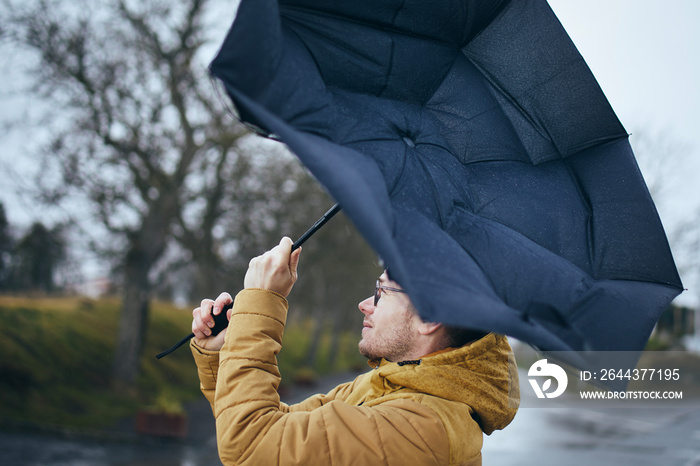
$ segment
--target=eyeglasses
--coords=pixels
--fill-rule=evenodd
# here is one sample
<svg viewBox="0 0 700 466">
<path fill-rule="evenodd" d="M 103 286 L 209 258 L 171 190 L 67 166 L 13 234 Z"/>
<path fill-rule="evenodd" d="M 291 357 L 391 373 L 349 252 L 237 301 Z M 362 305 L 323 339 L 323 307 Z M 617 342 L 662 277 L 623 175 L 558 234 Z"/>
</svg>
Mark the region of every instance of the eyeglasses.
<svg viewBox="0 0 700 466">
<path fill-rule="evenodd" d="M 405 290 L 381 285 L 379 280 L 376 281 L 374 300 L 374 306 L 376 307 L 380 298 L 381 294 L 380 295 L 380 290 L 384 290 L 403 293 L 407 293 Z"/>
</svg>

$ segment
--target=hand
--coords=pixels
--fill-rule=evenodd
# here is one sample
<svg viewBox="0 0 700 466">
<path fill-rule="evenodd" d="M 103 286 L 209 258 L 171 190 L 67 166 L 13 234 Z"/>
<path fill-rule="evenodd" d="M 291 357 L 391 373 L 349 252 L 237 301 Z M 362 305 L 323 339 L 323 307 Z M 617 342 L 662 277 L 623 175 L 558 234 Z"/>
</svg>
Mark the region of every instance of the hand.
<svg viewBox="0 0 700 466">
<path fill-rule="evenodd" d="M 219 315 L 225 305 L 233 302 L 231 295 L 227 293 L 221 293 L 216 300 L 206 299 L 202 301 L 200 307 L 193 310 L 193 314 L 192 331 L 195 336 L 195 343 L 201 348 L 213 351 L 219 351 L 223 345 L 227 328 L 222 331 L 216 336 L 211 336 L 211 328 L 215 326 L 214 318 L 211 314 Z M 227 310 L 227 319 L 230 321 L 232 309 Z"/>
<path fill-rule="evenodd" d="M 292 253 L 291 248 L 293 244 L 292 240 L 285 236 L 275 248 L 251 260 L 245 276 L 244 283 L 244 288 L 258 288 L 273 291 L 285 297 L 289 295 L 293 286 L 297 279 L 297 268 L 301 251 L 301 247 Z"/>
</svg>

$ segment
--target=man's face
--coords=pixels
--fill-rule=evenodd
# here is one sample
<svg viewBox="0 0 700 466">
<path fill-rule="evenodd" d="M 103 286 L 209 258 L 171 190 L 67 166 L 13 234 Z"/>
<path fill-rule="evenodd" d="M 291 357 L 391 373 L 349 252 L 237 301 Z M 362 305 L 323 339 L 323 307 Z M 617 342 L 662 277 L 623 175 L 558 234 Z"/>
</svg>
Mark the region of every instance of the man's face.
<svg viewBox="0 0 700 466">
<path fill-rule="evenodd" d="M 417 336 L 416 325 L 419 321 L 418 316 L 412 311 L 407 293 L 384 290 L 380 290 L 380 298 L 375 308 L 373 296 L 359 303 L 359 309 L 365 316 L 363 324 L 362 338 L 358 345 L 361 354 L 369 359 L 375 359 L 384 358 L 390 361 L 400 361 L 406 359 L 402 357 L 412 349 Z M 385 271 L 380 278 L 380 285 L 396 288 L 401 288 L 398 284 L 390 280 Z"/>
</svg>

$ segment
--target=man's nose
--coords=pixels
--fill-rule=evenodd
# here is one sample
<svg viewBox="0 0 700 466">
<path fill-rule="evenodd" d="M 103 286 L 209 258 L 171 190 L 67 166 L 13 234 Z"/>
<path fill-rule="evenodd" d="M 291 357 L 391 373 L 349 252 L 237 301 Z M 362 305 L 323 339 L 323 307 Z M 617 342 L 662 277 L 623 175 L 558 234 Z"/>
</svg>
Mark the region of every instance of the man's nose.
<svg viewBox="0 0 700 466">
<path fill-rule="evenodd" d="M 367 315 L 371 314 L 374 310 L 374 297 L 369 297 L 359 303 L 358 306 L 359 310 L 364 314 Z"/>
</svg>

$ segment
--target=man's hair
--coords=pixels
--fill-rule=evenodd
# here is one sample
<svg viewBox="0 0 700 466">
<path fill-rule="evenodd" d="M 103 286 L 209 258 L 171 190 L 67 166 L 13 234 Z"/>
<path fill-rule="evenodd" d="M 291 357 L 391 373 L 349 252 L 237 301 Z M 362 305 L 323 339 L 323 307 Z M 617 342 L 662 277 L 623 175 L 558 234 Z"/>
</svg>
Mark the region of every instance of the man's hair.
<svg viewBox="0 0 700 466">
<path fill-rule="evenodd" d="M 458 348 L 463 346 L 471 342 L 479 339 L 485 336 L 488 333 L 474 329 L 461 327 L 451 326 L 443 324 L 444 332 L 446 338 L 445 347 Z"/>
<path fill-rule="evenodd" d="M 443 335 L 445 336 L 445 340 L 443 344 L 443 348 L 459 348 L 471 342 L 482 338 L 489 333 L 478 330 L 464 327 L 452 326 L 446 324 L 442 324 L 442 328 L 444 329 Z M 420 317 L 418 312 L 412 302 L 409 302 L 408 309 L 412 312 Z"/>
</svg>

